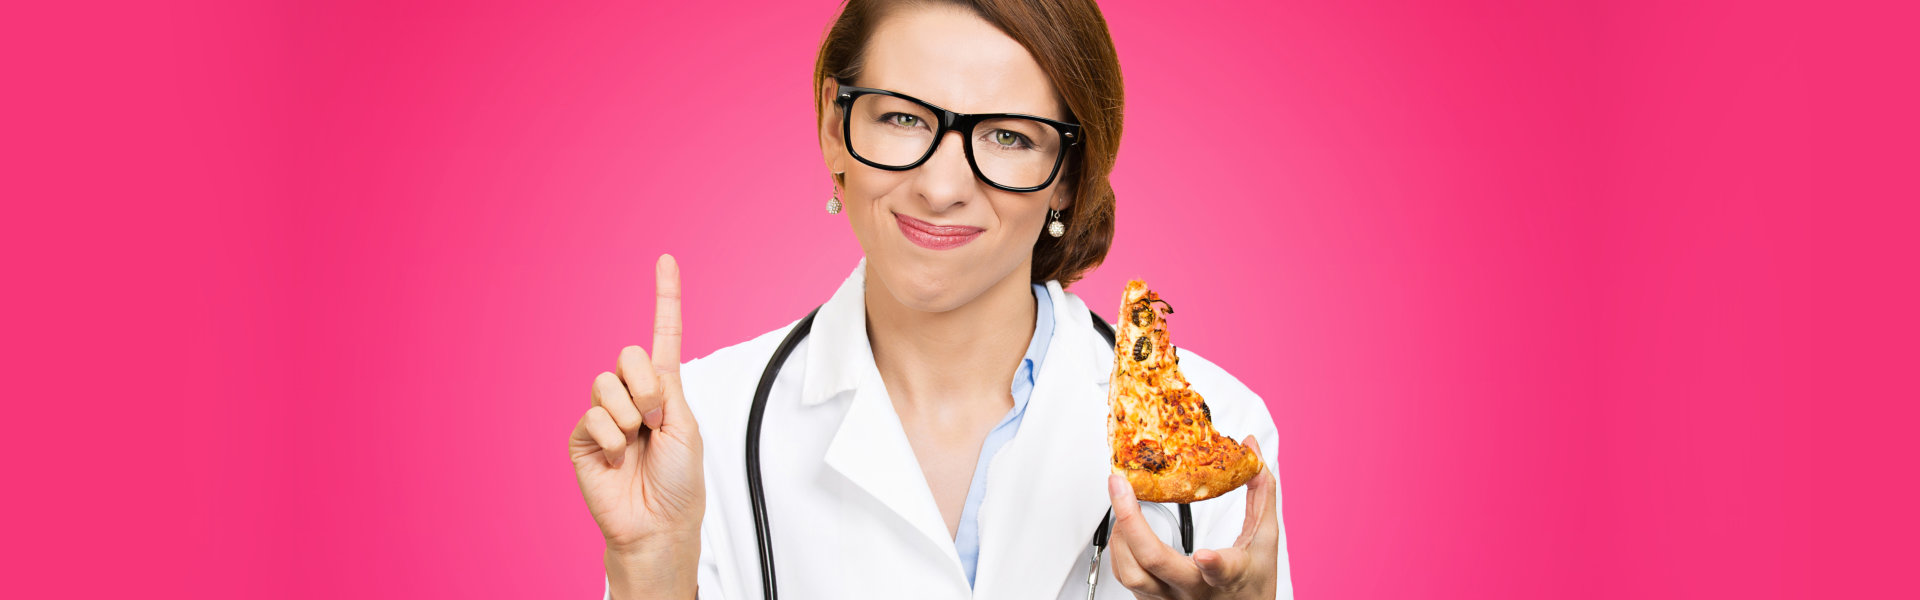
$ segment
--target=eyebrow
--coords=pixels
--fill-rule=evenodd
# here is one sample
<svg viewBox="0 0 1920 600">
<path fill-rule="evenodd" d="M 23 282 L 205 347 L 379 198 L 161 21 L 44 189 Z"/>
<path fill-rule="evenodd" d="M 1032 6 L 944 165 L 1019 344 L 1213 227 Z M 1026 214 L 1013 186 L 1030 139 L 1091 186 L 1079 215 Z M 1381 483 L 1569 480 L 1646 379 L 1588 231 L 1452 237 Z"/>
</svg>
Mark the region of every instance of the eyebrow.
<svg viewBox="0 0 1920 600">
<path fill-rule="evenodd" d="M 881 85 L 861 85 L 858 81 L 840 84 L 844 86 L 863 87 L 884 90 L 904 95 L 960 114 L 1021 114 L 1041 117 L 1058 121 L 1073 123 L 1078 123 L 1069 110 L 1063 110 L 1064 100 L 1056 99 L 1050 102 L 1055 108 L 1044 111 L 998 110 L 972 112 L 955 110 L 948 104 L 931 100 L 921 95 L 906 91 L 899 88 Z"/>
</svg>

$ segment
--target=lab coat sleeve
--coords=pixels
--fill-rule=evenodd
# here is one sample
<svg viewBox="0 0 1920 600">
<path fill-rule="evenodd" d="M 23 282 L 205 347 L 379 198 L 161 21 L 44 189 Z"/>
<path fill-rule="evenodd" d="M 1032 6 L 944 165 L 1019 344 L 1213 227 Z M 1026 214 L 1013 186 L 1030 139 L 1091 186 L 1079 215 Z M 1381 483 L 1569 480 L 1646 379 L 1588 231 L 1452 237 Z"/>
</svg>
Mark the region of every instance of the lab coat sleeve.
<svg viewBox="0 0 1920 600">
<path fill-rule="evenodd" d="M 1265 465 L 1274 472 L 1276 480 L 1276 511 L 1284 506 L 1281 479 L 1276 460 L 1278 441 L 1277 427 L 1265 402 L 1237 379 L 1216 365 L 1184 348 L 1177 348 L 1182 373 L 1187 376 L 1194 389 L 1204 397 L 1213 416 L 1216 429 L 1224 435 L 1239 440 L 1249 435 L 1255 436 Z M 1197 503 L 1193 506 L 1196 543 L 1195 548 L 1224 548 L 1232 545 L 1240 534 L 1245 520 L 1248 488 L 1244 486 L 1216 499 Z M 1293 598 L 1284 517 L 1280 520 L 1276 572 L 1277 598 L 1289 599 Z"/>
<path fill-rule="evenodd" d="M 697 567 L 697 598 L 701 600 L 722 600 L 735 596 L 726 589 L 718 559 L 721 554 L 719 541 L 724 539 L 724 530 L 711 525 L 718 525 L 718 520 L 710 517 L 702 524 L 700 556 Z M 709 493 L 709 503 L 708 514 L 716 514 L 714 494 Z"/>
</svg>

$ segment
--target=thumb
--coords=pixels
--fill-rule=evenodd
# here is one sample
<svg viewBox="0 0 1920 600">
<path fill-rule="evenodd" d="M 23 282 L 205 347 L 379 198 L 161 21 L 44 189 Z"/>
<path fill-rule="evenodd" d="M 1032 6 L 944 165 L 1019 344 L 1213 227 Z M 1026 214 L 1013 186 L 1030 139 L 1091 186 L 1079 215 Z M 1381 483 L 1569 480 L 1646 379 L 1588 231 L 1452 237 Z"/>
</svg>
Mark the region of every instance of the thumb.
<svg viewBox="0 0 1920 600">
<path fill-rule="evenodd" d="M 1196 552 L 1193 557 L 1203 578 L 1209 586 L 1219 589 L 1226 589 L 1234 587 L 1244 578 L 1252 559 L 1244 549 L 1234 547 L 1217 550 L 1203 549 Z"/>
</svg>

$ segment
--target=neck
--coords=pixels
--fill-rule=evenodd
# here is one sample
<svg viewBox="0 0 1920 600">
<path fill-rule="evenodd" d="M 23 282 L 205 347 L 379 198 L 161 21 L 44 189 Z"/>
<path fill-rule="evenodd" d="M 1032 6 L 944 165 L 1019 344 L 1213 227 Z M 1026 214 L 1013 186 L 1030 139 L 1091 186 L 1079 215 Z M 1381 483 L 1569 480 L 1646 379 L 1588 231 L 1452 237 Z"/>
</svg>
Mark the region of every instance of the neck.
<svg viewBox="0 0 1920 600">
<path fill-rule="evenodd" d="M 924 312 L 901 304 L 868 269 L 865 292 L 868 334 L 876 365 L 896 403 L 912 406 L 970 404 L 982 401 L 1011 407 L 1011 380 L 1031 341 L 1037 309 L 1031 287 L 1028 266 L 1024 265 L 965 305 L 943 312 Z"/>
</svg>

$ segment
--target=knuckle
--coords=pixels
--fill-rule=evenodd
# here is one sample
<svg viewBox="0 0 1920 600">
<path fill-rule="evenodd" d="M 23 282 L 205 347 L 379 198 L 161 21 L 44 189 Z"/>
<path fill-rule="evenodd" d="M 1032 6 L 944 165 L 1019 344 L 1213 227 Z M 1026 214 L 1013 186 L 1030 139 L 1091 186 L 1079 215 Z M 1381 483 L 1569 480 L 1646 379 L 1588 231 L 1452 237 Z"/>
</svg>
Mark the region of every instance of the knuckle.
<svg viewBox="0 0 1920 600">
<path fill-rule="evenodd" d="M 1115 571 L 1116 580 L 1126 587 L 1130 589 L 1138 590 L 1146 587 L 1148 578 L 1145 573 L 1137 569 L 1119 569 Z"/>
<path fill-rule="evenodd" d="M 595 376 L 593 383 L 594 393 L 598 396 L 603 389 L 612 388 L 616 388 L 620 383 L 618 376 L 608 371 L 604 371 Z"/>
<path fill-rule="evenodd" d="M 1230 586 L 1234 585 L 1238 585 L 1248 580 L 1252 574 L 1251 569 L 1243 566 L 1229 572 L 1227 582 Z"/>
<path fill-rule="evenodd" d="M 623 432 L 638 428 L 642 421 L 642 417 L 629 401 L 623 399 L 610 403 L 606 406 L 619 406 L 618 410 L 609 410 L 613 426 Z"/>
<path fill-rule="evenodd" d="M 1147 571 L 1156 571 L 1161 569 L 1166 565 L 1159 555 L 1149 554 L 1142 556 L 1141 553 L 1136 553 L 1136 560 L 1140 567 Z"/>
<path fill-rule="evenodd" d="M 590 395 L 593 407 L 598 408 L 604 404 L 604 400 L 602 390 L 606 388 L 605 379 L 607 373 L 603 372 L 595 377 L 590 386 Z"/>
<path fill-rule="evenodd" d="M 618 362 L 623 368 L 628 365 L 644 363 L 649 359 L 645 349 L 637 345 L 630 345 L 623 348 L 620 352 L 618 358 Z"/>
<path fill-rule="evenodd" d="M 587 427 L 589 434 L 597 434 L 604 425 L 611 424 L 611 416 L 603 406 L 596 406 L 589 409 L 583 416 L 583 420 Z"/>
<path fill-rule="evenodd" d="M 649 402 L 661 395 L 661 388 L 658 378 L 649 368 L 635 369 L 635 374 L 629 377 L 626 389 L 630 396 L 639 404 Z"/>
</svg>

